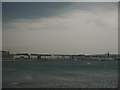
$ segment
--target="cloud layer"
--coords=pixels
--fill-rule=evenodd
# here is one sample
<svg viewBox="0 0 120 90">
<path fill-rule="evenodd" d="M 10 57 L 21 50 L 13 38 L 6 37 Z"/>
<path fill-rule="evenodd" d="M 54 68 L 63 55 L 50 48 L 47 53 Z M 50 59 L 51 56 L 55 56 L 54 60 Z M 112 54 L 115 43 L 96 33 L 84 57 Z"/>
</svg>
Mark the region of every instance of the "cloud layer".
<svg viewBox="0 0 120 90">
<path fill-rule="evenodd" d="M 42 17 L 32 18 L 33 19 L 18 17 L 20 18 L 15 18 L 10 21 L 6 22 L 6 19 L 3 25 L 3 31 L 4 29 L 3 38 L 3 44 L 5 48 L 8 48 L 12 50 L 17 52 L 24 51 L 32 52 L 49 53 L 61 53 L 72 54 L 77 53 L 75 54 L 82 53 L 86 53 L 90 54 L 95 53 L 104 53 L 105 51 L 109 51 L 113 53 L 117 53 L 118 37 L 117 33 L 118 33 L 117 29 L 118 25 L 117 20 L 118 19 L 117 12 L 117 7 L 115 3 L 104 3 L 99 5 L 98 3 L 83 3 L 83 4 L 80 8 L 79 4 L 73 3 L 74 4 L 69 4 L 67 8 L 64 5 L 65 10 L 60 10 L 64 13 L 56 14 L 54 12 L 54 15 L 49 17 L 45 16 L 46 17 Z M 88 7 L 87 5 L 89 5 L 89 9 Z"/>
</svg>

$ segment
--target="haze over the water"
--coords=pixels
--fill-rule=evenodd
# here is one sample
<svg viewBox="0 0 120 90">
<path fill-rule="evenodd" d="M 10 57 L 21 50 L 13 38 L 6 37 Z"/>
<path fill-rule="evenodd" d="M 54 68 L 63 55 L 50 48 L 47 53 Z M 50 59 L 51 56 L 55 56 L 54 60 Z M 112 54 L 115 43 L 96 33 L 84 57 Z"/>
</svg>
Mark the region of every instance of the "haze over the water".
<svg viewBox="0 0 120 90">
<path fill-rule="evenodd" d="M 109 51 L 111 53 L 118 53 L 118 6 L 117 2 L 70 2 L 55 3 L 51 2 L 51 3 L 47 2 L 43 3 L 43 2 L 36 3 L 34 2 L 21 3 L 23 2 L 13 3 L 14 2 L 6 3 L 4 1 L 3 6 L 3 38 L 3 49 L 11 51 L 13 53 L 25 52 L 32 53 L 41 53 L 72 54 L 89 54 L 104 53 Z"/>
</svg>

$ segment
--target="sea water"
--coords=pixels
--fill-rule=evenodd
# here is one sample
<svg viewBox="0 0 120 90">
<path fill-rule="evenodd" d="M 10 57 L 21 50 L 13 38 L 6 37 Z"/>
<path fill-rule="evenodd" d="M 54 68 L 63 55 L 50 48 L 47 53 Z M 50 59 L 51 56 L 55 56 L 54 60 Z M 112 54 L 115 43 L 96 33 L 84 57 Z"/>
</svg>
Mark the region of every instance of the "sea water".
<svg viewBox="0 0 120 90">
<path fill-rule="evenodd" d="M 117 88 L 118 86 L 118 65 L 117 61 L 91 61 L 87 62 L 83 61 L 48 61 L 46 62 L 3 62 L 2 65 L 2 79 L 3 79 L 2 83 L 2 87 L 5 88 Z"/>
</svg>

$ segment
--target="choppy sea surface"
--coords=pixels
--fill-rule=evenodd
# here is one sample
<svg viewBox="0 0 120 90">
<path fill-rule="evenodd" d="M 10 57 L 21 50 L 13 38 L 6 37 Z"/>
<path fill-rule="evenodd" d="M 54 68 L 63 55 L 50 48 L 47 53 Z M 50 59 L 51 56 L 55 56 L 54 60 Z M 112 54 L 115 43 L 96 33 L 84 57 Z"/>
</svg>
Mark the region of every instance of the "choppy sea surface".
<svg viewBox="0 0 120 90">
<path fill-rule="evenodd" d="M 3 62 L 2 65 L 2 87 L 5 88 L 117 88 L 118 86 L 118 62 L 116 61 L 91 61 L 87 62 L 83 61 L 49 61 L 45 62 Z"/>
</svg>

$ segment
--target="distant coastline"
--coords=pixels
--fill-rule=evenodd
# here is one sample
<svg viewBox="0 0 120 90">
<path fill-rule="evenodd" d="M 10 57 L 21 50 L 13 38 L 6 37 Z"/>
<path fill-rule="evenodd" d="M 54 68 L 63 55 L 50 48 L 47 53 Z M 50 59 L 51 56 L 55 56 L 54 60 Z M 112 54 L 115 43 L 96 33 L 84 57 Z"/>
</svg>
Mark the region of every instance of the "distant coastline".
<svg viewBox="0 0 120 90">
<path fill-rule="evenodd" d="M 74 62 L 79 61 L 83 61 L 87 62 L 96 61 L 101 61 L 99 60 L 4 60 L 0 60 L 0 62 L 54 62 L 55 61 L 55 62 L 59 61 L 63 62 L 61 61 L 76 61 Z M 101 60 L 102 61 L 119 61 L 117 60 Z"/>
<path fill-rule="evenodd" d="M 8 51 L 1 51 L 1 55 L 0 58 L 1 56 L 1 61 L 6 62 L 14 62 L 18 61 L 22 62 L 26 61 L 24 62 L 39 62 L 54 61 L 107 61 L 120 60 L 120 55 L 114 54 L 109 54 L 109 52 L 104 54 L 92 55 L 79 54 L 77 55 L 72 55 L 56 54 L 35 54 L 23 53 L 19 53 L 13 54 Z"/>
</svg>

